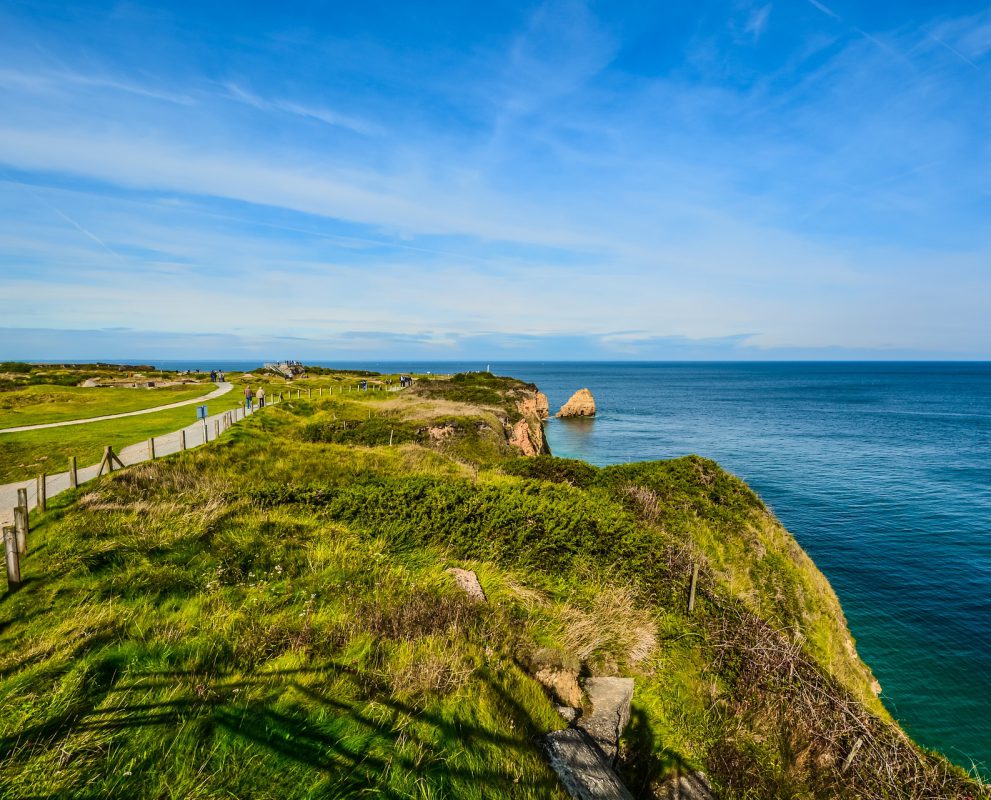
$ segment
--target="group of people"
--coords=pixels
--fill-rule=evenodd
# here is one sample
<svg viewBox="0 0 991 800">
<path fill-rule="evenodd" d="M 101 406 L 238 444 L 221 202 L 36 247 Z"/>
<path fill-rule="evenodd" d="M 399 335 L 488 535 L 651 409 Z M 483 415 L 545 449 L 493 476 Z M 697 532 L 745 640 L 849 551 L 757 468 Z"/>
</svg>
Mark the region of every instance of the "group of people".
<svg viewBox="0 0 991 800">
<path fill-rule="evenodd" d="M 224 372 L 221 370 L 211 370 L 210 375 L 210 382 L 224 382 L 225 376 Z"/>
<path fill-rule="evenodd" d="M 399 377 L 400 386 L 404 388 L 411 386 L 413 382 L 412 378 L 409 376 L 403 375 Z"/>
<path fill-rule="evenodd" d="M 264 408 L 265 404 L 265 396 L 266 398 L 264 387 L 259 386 L 257 393 L 253 391 L 250 385 L 246 385 L 244 392 L 246 409 L 249 411 L 253 410 L 253 403 L 254 399 L 257 399 L 259 409 Z"/>
</svg>

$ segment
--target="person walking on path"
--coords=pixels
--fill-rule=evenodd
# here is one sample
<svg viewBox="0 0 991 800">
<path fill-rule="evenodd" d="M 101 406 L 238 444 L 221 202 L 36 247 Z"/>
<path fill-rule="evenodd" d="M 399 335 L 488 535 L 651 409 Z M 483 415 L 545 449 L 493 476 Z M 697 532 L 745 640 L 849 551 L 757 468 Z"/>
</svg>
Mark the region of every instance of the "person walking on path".
<svg viewBox="0 0 991 800">
<path fill-rule="evenodd" d="M 258 403 L 258 408 L 261 409 L 265 407 L 265 397 L 266 397 L 264 388 L 260 386 L 257 393 Z"/>
<path fill-rule="evenodd" d="M 245 397 L 245 403 L 247 411 L 250 412 L 252 411 L 252 406 L 254 394 L 252 389 L 249 384 L 244 389 Z"/>
</svg>

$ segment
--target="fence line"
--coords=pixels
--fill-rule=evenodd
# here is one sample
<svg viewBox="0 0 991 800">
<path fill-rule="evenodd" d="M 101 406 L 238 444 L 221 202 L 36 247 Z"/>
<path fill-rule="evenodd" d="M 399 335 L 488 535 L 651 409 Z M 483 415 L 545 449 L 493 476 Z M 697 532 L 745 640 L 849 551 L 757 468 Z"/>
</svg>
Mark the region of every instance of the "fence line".
<svg viewBox="0 0 991 800">
<path fill-rule="evenodd" d="M 0 529 L 5 556 L 9 592 L 21 586 L 20 556 L 27 554 L 30 531 L 30 503 L 33 499 L 36 510 L 44 512 L 49 498 L 110 472 L 203 445 L 215 440 L 237 423 L 265 407 L 244 405 L 203 419 L 175 431 L 124 447 L 117 454 L 110 445 L 105 446 L 102 459 L 96 464 L 79 469 L 76 456 L 69 456 L 67 472 L 50 475 L 41 472 L 36 479 L 0 485 Z M 348 385 L 347 391 L 386 391 L 386 387 L 366 384 L 366 388 Z M 267 407 L 284 401 L 283 392 L 267 397 Z M 694 604 L 694 587 L 697 573 L 693 576 L 690 606 Z M 296 388 L 296 399 L 302 399 L 302 388 Z M 393 444 L 393 430 L 389 429 L 389 445 Z M 306 398 L 312 398 L 312 388 L 307 388 Z M 213 421 L 213 437 L 210 436 L 209 421 Z M 292 392 L 289 388 L 286 395 L 292 400 Z M 323 388 L 319 387 L 318 397 L 323 395 Z M 16 506 L 11 502 L 16 492 Z M 344 386 L 340 385 L 340 393 L 344 394 Z M 7 507 L 11 509 L 10 518 L 6 512 Z M 328 391 L 333 394 L 332 385 Z M 30 491 L 33 486 L 33 498 Z"/>
<path fill-rule="evenodd" d="M 110 445 L 105 447 L 102 459 L 98 463 L 79 469 L 76 456 L 69 456 L 67 472 L 48 475 L 42 472 L 36 478 L 0 486 L 0 530 L 3 534 L 3 542 L 9 591 L 21 586 L 20 557 L 28 551 L 30 528 L 30 510 L 32 502 L 36 510 L 44 512 L 49 498 L 101 476 L 105 471 L 109 472 L 203 445 L 215 440 L 237 423 L 260 411 L 259 406 L 251 409 L 241 406 L 230 411 L 222 412 L 209 418 L 214 423 L 211 437 L 207 419 L 200 420 L 179 430 L 126 446 L 117 454 Z M 274 398 L 265 405 L 275 405 L 280 401 Z"/>
</svg>

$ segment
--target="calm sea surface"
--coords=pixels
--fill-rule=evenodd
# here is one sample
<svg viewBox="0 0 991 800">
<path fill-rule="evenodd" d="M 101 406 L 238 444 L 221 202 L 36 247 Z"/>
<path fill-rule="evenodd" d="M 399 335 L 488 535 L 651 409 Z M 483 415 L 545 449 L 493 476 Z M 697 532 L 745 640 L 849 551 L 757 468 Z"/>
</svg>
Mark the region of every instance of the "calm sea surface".
<svg viewBox="0 0 991 800">
<path fill-rule="evenodd" d="M 962 766 L 976 764 L 987 774 L 991 765 L 991 364 L 907 363 L 500 363 L 492 363 L 492 371 L 534 382 L 549 396 L 553 412 L 578 388 L 589 387 L 597 400 L 600 415 L 592 421 L 548 421 L 547 434 L 554 455 L 584 459 L 597 465 L 666 458 L 695 453 L 715 459 L 754 488 L 811 555 L 838 593 L 861 654 L 882 684 L 885 704 L 918 742 L 941 750 Z M 479 363 L 364 363 L 370 369 L 446 372 L 487 367 Z M 239 364 L 159 363 L 164 367 L 219 366 L 234 370 Z"/>
</svg>

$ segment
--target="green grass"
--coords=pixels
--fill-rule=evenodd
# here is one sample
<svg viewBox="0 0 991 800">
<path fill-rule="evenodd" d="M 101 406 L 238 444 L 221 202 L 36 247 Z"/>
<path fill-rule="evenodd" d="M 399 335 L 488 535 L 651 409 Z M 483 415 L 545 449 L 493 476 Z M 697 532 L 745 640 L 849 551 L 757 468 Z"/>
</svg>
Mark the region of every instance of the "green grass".
<svg viewBox="0 0 991 800">
<path fill-rule="evenodd" d="M 58 387 L 39 385 L 17 390 L 0 393 L 0 429 L 5 428 L 89 418 L 133 411 L 189 400 L 206 395 L 216 388 L 216 384 L 205 383 L 189 386 L 139 389 L 108 387 L 98 388 Z"/>
<path fill-rule="evenodd" d="M 0 797 L 230 797 L 253 798 L 382 797 L 564 798 L 539 749 L 539 736 L 564 724 L 530 670 L 536 653 L 550 647 L 591 675 L 632 675 L 637 697 L 622 749 L 621 771 L 637 797 L 653 797 L 671 770 L 703 768 L 722 797 L 909 797 L 940 779 L 941 797 L 986 796 L 986 791 L 937 759 L 914 750 L 864 696 L 865 672 L 842 644 L 846 624 L 827 584 L 750 489 L 711 462 L 696 457 L 602 469 L 549 457 L 521 461 L 494 444 L 480 447 L 467 426 L 445 439 L 383 445 L 384 424 L 435 427 L 451 421 L 443 402 L 434 418 L 424 417 L 421 395 L 409 395 L 410 419 L 374 394 L 292 400 L 247 421 L 212 446 L 124 470 L 54 499 L 47 514 L 36 517 L 21 590 L 0 599 Z M 444 571 L 449 565 L 476 569 L 490 602 L 470 603 Z M 872 744 L 845 775 L 838 768 L 850 745 L 844 726 L 870 732 Z M 691 560 L 704 563 L 697 610 L 689 616 L 685 603 Z M 367 426 L 354 440 L 319 433 L 334 416 Z M 874 752 L 883 753 L 905 793 L 890 791 Z M 505 406 L 518 385 L 496 381 L 491 386 Z"/>
<path fill-rule="evenodd" d="M 184 407 L 132 417 L 88 423 L 81 425 L 4 434 L 0 434 L 0 482 L 7 482 L 29 478 L 41 472 L 52 474 L 66 470 L 68 456 L 76 456 L 79 467 L 100 461 L 105 445 L 110 445 L 118 452 L 124 447 L 157 436 L 172 432 L 196 421 L 196 405 Z M 210 415 L 238 407 L 243 401 L 243 397 L 236 388 L 229 393 L 207 403 Z"/>
<path fill-rule="evenodd" d="M 134 417 L 34 431 L 0 434 L 0 483 L 28 479 L 42 472 L 53 473 L 65 471 L 69 456 L 75 456 L 80 466 L 98 462 L 105 446 L 111 445 L 116 451 L 154 436 L 164 435 L 192 423 L 197 418 L 193 405 Z M 102 388 L 85 389 L 47 384 L 34 385 L 0 393 L 0 427 L 16 427 L 21 425 L 88 417 L 133 410 L 199 397 L 210 392 L 216 385 L 205 383 L 180 390 L 149 390 Z M 314 401 L 318 399 L 318 391 L 323 386 L 327 400 L 331 399 L 330 389 L 337 391 L 357 388 L 359 378 L 349 374 L 339 374 L 287 383 L 282 379 L 260 373 L 250 383 L 255 392 L 263 385 L 270 399 L 282 393 L 285 399 L 294 399 L 298 389 L 305 398 L 307 389 L 311 389 Z M 210 415 L 240 406 L 244 400 L 244 383 L 239 373 L 228 373 L 227 380 L 236 384 L 232 391 L 207 403 Z M 393 395 L 386 392 L 352 392 L 340 395 L 355 403 L 378 402 Z M 57 375 L 71 375 L 73 380 L 81 380 L 86 371 L 59 371 Z M 38 378 L 36 367 L 28 376 Z"/>
<path fill-rule="evenodd" d="M 21 362 L 0 362 L 0 392 L 18 389 L 34 385 L 43 385 L 65 387 L 76 387 L 82 382 L 90 378 L 111 381 L 125 380 L 131 375 L 138 373 L 146 380 L 155 380 L 174 377 L 175 373 L 167 373 L 153 368 L 139 369 L 135 366 L 129 367 L 104 364 L 84 364 L 74 365 L 42 364 L 34 365 Z M 208 373 L 193 377 L 206 378 Z"/>
</svg>

